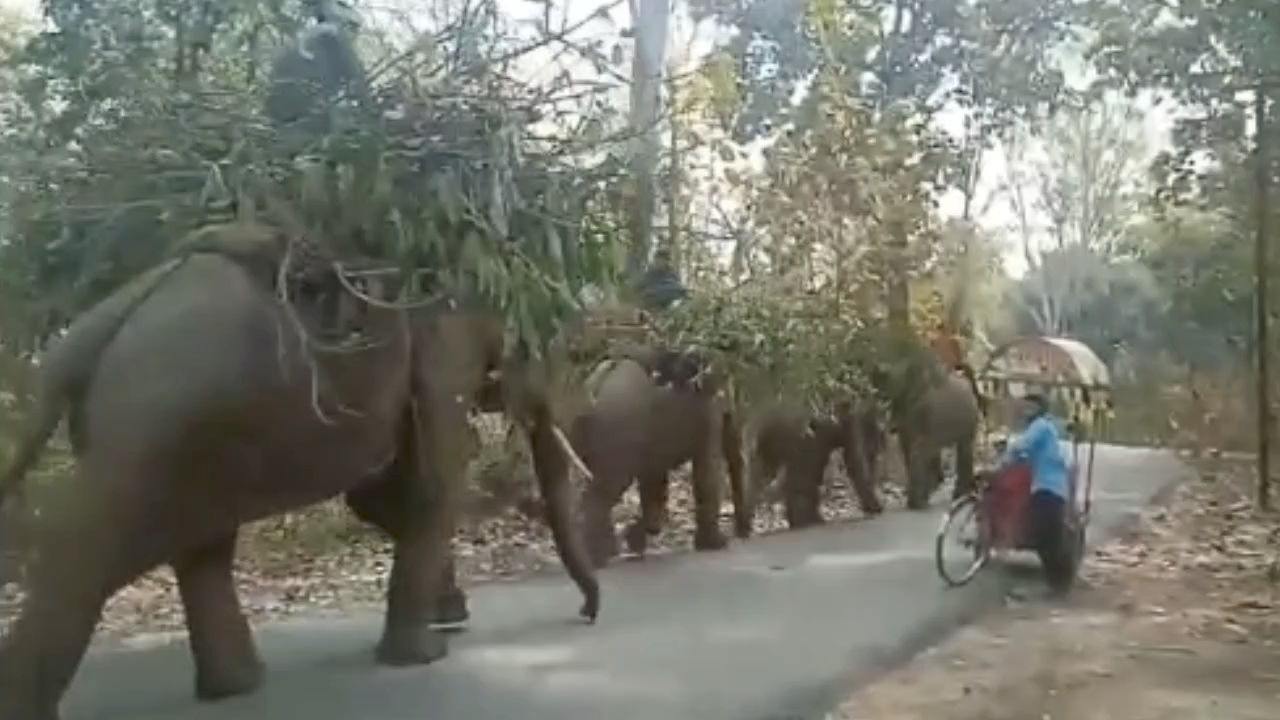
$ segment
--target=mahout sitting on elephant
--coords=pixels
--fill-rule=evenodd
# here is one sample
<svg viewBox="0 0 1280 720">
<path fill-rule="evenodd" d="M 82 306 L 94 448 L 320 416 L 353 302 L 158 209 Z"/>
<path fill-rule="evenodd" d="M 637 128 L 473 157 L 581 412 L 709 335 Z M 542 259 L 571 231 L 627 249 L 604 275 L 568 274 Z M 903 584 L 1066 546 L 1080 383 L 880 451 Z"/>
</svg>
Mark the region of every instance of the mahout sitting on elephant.
<svg viewBox="0 0 1280 720">
<path fill-rule="evenodd" d="M 842 402 L 829 415 L 816 415 L 795 403 L 780 401 L 765 404 L 756 411 L 749 443 L 750 467 L 748 485 L 756 499 L 753 508 L 760 502 L 771 502 L 779 475 L 787 523 L 792 530 L 824 522 L 820 508 L 825 471 L 834 450 L 841 452 L 850 486 L 865 515 L 876 515 L 884 510 L 876 490 L 876 472 L 879 457 L 884 445 L 884 432 L 879 416 L 879 406 L 874 399 L 858 398 Z"/>
<path fill-rule="evenodd" d="M 735 508 L 735 534 L 742 539 L 750 535 L 750 520 L 739 434 L 719 383 L 704 359 L 694 353 L 650 345 L 627 343 L 616 348 L 595 369 L 586 384 L 591 399 L 571 423 L 570 439 L 593 476 L 580 499 L 586 536 L 592 560 L 601 567 L 618 552 L 611 511 L 633 482 L 637 482 L 642 515 L 625 531 L 629 551 L 642 556 L 649 536 L 660 532 L 665 516 L 670 472 L 689 461 L 695 505 L 695 550 L 717 550 L 727 545 L 718 521 L 726 466 Z"/>
<path fill-rule="evenodd" d="M 198 698 L 215 699 L 250 692 L 261 683 L 263 670 L 230 573 L 239 525 L 351 491 L 381 497 L 396 517 L 371 515 L 395 540 L 385 623 L 375 656 L 386 664 L 429 663 L 446 655 L 446 640 L 431 628 L 441 598 L 448 598 L 449 550 L 467 457 L 467 399 L 486 381 L 476 344 L 457 342 L 471 327 L 458 312 L 442 308 L 413 314 L 358 298 L 324 252 L 295 253 L 294 246 L 327 248 L 293 226 L 242 221 L 209 229 L 179 257 L 150 270 L 84 313 L 41 359 L 39 399 L 31 430 L 0 483 L 0 494 L 18 485 L 64 417 L 77 460 L 75 477 L 53 487 L 42 506 L 22 611 L 0 646 L 0 717 L 16 720 L 56 719 L 57 704 L 77 669 L 107 599 L 139 575 L 166 562 L 175 572 L 187 619 Z M 556 443 L 548 411 L 527 391 L 520 406 L 536 452 L 559 543 L 574 551 L 566 454 Z M 589 564 L 580 571 L 588 601 L 581 612 L 594 618 L 599 593 Z"/>
</svg>

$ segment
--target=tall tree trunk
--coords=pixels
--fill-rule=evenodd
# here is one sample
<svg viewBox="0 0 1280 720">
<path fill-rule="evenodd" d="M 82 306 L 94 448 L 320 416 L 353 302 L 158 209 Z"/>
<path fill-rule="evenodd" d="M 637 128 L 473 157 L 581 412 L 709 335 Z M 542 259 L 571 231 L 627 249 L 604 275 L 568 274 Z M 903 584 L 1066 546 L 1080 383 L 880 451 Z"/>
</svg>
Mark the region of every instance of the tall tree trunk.
<svg viewBox="0 0 1280 720">
<path fill-rule="evenodd" d="M 634 188 L 631 224 L 632 234 L 628 268 L 636 278 L 646 264 L 652 243 L 657 191 L 655 180 L 655 172 L 661 149 L 660 131 L 657 126 L 661 97 L 662 80 L 670 11 L 670 0 L 630 0 L 635 39 L 630 107 L 630 124 L 633 134 L 631 158 Z"/>
<path fill-rule="evenodd" d="M 910 307 L 908 249 L 908 228 L 906 223 L 899 219 L 891 219 L 889 223 L 888 244 L 888 271 L 886 281 L 886 307 L 889 323 L 901 340 L 905 340 L 910 337 Z M 894 6 L 891 29 L 881 53 L 881 62 L 878 71 L 881 92 L 880 99 L 880 116 L 899 95 L 898 59 L 901 39 L 907 31 L 910 15 L 907 0 L 897 0 Z"/>
<path fill-rule="evenodd" d="M 680 234 L 682 223 L 682 209 L 680 201 L 680 192 L 683 170 L 683 158 L 679 144 L 679 125 L 676 111 L 677 105 L 677 83 L 668 77 L 669 129 L 669 139 L 670 147 L 669 176 L 667 180 L 667 196 L 668 226 L 663 245 L 670 255 L 672 267 L 681 273 L 684 269 L 684 259 L 680 239 Z"/>
</svg>

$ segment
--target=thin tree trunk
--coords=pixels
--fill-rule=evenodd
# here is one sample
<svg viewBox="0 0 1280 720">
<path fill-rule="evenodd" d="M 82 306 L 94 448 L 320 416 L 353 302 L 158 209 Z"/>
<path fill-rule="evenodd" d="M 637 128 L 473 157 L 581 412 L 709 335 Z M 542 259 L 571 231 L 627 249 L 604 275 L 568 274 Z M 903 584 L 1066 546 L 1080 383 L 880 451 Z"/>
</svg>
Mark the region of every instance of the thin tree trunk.
<svg viewBox="0 0 1280 720">
<path fill-rule="evenodd" d="M 633 133 L 631 161 L 635 186 L 631 223 L 632 235 L 628 269 L 637 277 L 647 261 L 654 234 L 653 230 L 657 191 L 654 174 L 661 149 L 661 141 L 657 125 L 661 96 L 662 79 L 670 10 L 670 0 L 631 0 L 631 10 L 635 34 L 635 50 L 633 60 L 633 77 L 630 101 L 630 125 Z"/>
</svg>

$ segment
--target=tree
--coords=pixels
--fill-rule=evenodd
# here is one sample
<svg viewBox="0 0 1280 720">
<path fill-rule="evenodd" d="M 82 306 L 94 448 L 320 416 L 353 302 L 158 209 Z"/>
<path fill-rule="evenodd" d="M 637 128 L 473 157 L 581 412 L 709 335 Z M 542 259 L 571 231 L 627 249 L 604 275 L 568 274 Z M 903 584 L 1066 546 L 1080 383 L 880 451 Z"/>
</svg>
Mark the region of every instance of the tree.
<svg viewBox="0 0 1280 720">
<path fill-rule="evenodd" d="M 1248 362 L 1246 351 L 1251 337 L 1252 267 L 1251 247 L 1239 233 L 1239 226 L 1224 212 L 1174 206 L 1148 221 L 1143 229 L 1148 238 L 1140 255 L 1145 266 L 1149 268 L 1165 298 L 1157 318 L 1158 345 L 1187 367 L 1199 372 L 1232 372 Z"/>
<path fill-rule="evenodd" d="M 273 0 L 213 3 L 184 0 L 163 4 L 160 12 L 134 0 L 56 0 L 45 5 L 48 29 L 34 36 L 13 63 L 22 80 L 20 96 L 7 107 L 0 173 L 14 188 L 12 231 L 0 246 L 0 287 L 27 315 L 21 342 L 31 351 L 74 316 L 140 269 L 158 262 L 191 228 L 261 211 L 265 195 L 296 208 L 313 234 L 350 241 L 360 253 L 429 282 L 411 285 L 415 292 L 448 293 L 487 302 L 507 315 L 513 335 L 534 346 L 550 338 L 565 315 L 577 312 L 577 289 L 586 282 L 613 283 L 617 157 L 597 151 L 611 117 L 603 100 L 612 88 L 598 81 L 586 89 L 567 72 L 540 84 L 514 78 L 513 64 L 532 50 L 564 37 L 569 29 L 540 26 L 533 40 L 497 21 L 493 0 L 474 0 L 427 42 L 386 37 L 387 58 L 359 57 L 370 70 L 367 83 L 344 81 L 310 98 L 318 125 L 294 136 L 282 125 L 268 71 L 299 42 L 299 30 L 334 10 L 328 2 L 303 9 Z M 335 68 L 332 53 L 302 52 L 303 69 Z M 375 44 L 355 42 L 355 53 L 368 53 Z"/>
<path fill-rule="evenodd" d="M 1022 295 L 1038 333 L 1050 335 L 1080 333 L 1087 322 L 1084 312 L 1095 295 L 1108 293 L 1112 276 L 1107 267 L 1121 252 L 1139 212 L 1149 160 L 1136 107 L 1121 98 L 1102 96 L 1089 103 L 1061 108 L 1038 133 L 1025 131 L 1007 146 L 1007 174 L 1002 187 L 1016 221 L 1015 231 L 1027 269 Z"/>
<path fill-rule="evenodd" d="M 632 155 L 634 186 L 634 203 L 631 225 L 632 233 L 628 268 L 637 275 L 646 262 L 653 242 L 653 228 L 657 204 L 656 170 L 661 151 L 659 118 L 670 11 L 669 0 L 631 0 L 635 42 L 631 95 L 631 130 L 634 135 Z"/>
<path fill-rule="evenodd" d="M 864 101 L 877 122 L 889 128 L 899 124 L 928 123 L 944 107 L 959 106 L 965 117 L 965 129 L 947 181 L 962 189 L 968 217 L 985 149 L 1014 120 L 1029 116 L 1055 101 L 1063 81 L 1048 50 L 1067 37 L 1072 1 L 1030 2 L 1023 0 L 879 0 L 869 3 L 851 3 L 838 0 L 811 3 L 729 2 L 706 0 L 693 4 L 694 15 L 714 17 L 740 31 L 724 49 L 738 66 L 738 112 L 723 114 L 740 139 L 767 136 L 792 128 L 800 129 L 816 115 L 791 98 L 831 68 L 839 68 L 843 93 Z M 885 266 L 876 270 L 884 280 L 887 309 L 900 327 L 907 325 L 913 237 L 912 223 L 883 217 L 875 260 Z"/>
</svg>

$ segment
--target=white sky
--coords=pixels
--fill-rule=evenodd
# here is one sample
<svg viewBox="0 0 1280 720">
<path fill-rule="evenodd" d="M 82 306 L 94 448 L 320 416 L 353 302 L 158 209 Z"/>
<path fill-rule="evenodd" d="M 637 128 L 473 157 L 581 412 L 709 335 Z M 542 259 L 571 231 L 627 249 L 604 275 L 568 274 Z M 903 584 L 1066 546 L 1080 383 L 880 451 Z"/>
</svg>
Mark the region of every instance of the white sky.
<svg viewBox="0 0 1280 720">
<path fill-rule="evenodd" d="M 553 28 L 574 24 L 610 2 L 615 2 L 607 21 L 594 21 L 573 35 L 576 39 L 601 38 L 606 56 L 614 44 L 620 44 L 629 60 L 631 41 L 620 38 L 619 31 L 630 24 L 627 0 L 552 0 Z M 977 219 L 983 226 L 998 232 L 1010 230 L 1015 216 L 996 192 L 1007 171 L 1003 149 L 985 154 L 975 206 L 987 209 Z M 673 65 L 687 67 L 712 49 L 720 31 L 707 22 L 696 28 L 679 0 L 674 0 L 676 21 L 672 23 L 668 56 Z M 398 23 L 408 21 L 421 29 L 430 24 L 430 13 L 461 4 L 460 0 L 374 0 L 373 4 L 396 14 Z M 1146 101 L 1142 133 L 1153 150 L 1167 145 L 1174 112 L 1168 105 L 1156 106 Z M 564 59 L 552 59 L 552 48 L 532 55 L 523 64 L 534 77 L 545 74 L 549 77 L 565 65 Z M 497 0 L 508 17 L 532 19 L 542 14 L 544 5 L 536 0 Z M 1087 68 L 1079 58 L 1063 57 L 1063 68 L 1070 82 L 1077 84 L 1087 82 Z M 945 217 L 960 216 L 962 200 L 961 192 L 953 190 L 940 199 L 940 213 Z M 942 129 L 959 136 L 962 130 L 962 114 L 956 109 L 942 112 L 937 124 Z M 39 0 L 0 0 L 0 6 L 18 10 L 34 15 L 38 10 Z M 1006 250 L 1006 268 L 1015 275 L 1024 271 L 1022 256 L 1011 247 Z M 583 62 L 573 62 L 570 68 L 574 75 L 585 77 L 596 74 Z M 625 90 L 619 87 L 619 99 L 625 102 Z"/>
</svg>

